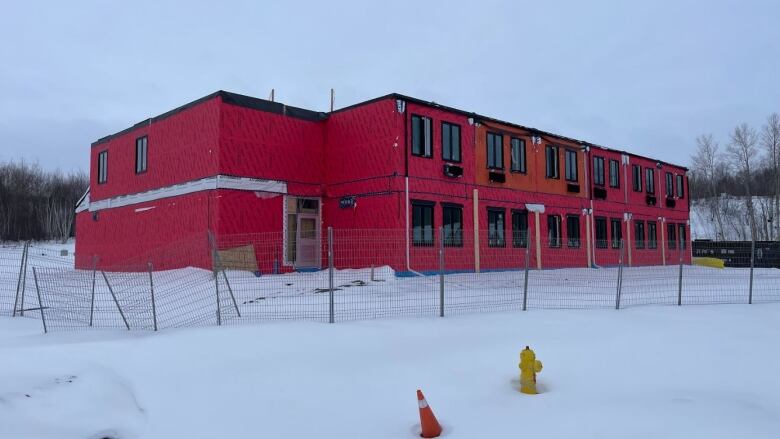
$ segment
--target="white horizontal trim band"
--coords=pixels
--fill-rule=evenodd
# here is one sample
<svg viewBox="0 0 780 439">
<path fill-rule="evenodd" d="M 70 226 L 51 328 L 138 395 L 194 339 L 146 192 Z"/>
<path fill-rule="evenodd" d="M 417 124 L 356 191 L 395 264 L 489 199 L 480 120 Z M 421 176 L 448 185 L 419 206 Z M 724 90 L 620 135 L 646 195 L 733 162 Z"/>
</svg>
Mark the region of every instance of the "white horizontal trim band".
<svg viewBox="0 0 780 439">
<path fill-rule="evenodd" d="M 76 213 L 88 210 L 92 212 L 107 209 L 127 206 L 142 203 L 154 201 L 161 199 L 184 195 L 207 190 L 226 189 L 260 192 L 269 192 L 281 194 L 287 194 L 287 183 L 282 181 L 267 180 L 221 175 L 215 176 L 133 194 L 124 195 L 92 202 L 87 193 L 76 209 Z"/>
</svg>

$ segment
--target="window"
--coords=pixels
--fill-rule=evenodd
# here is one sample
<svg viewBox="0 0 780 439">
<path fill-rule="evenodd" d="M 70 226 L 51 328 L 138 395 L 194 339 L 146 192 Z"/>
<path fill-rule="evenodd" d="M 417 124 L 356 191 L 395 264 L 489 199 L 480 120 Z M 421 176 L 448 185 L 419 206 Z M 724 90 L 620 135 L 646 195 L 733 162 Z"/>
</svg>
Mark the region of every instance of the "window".
<svg viewBox="0 0 780 439">
<path fill-rule="evenodd" d="M 669 223 L 671 224 L 667 224 L 667 235 L 668 248 L 671 249 L 675 249 L 676 247 L 676 226 L 677 225 Z"/>
<path fill-rule="evenodd" d="M 136 139 L 136 159 L 135 170 L 136 174 L 146 172 L 147 168 L 147 145 L 148 141 L 146 136 Z"/>
<path fill-rule="evenodd" d="M 670 172 L 666 172 L 665 175 L 665 183 L 666 197 L 670 198 L 674 196 L 674 183 L 673 176 Z"/>
<path fill-rule="evenodd" d="M 642 185 L 641 168 L 637 165 L 632 165 L 633 190 L 636 192 L 642 192 Z"/>
<path fill-rule="evenodd" d="M 442 217 L 444 240 L 444 246 L 453 247 L 463 247 L 462 212 L 462 206 L 453 204 L 443 204 L 442 213 Z"/>
<path fill-rule="evenodd" d="M 619 162 L 616 160 L 609 160 L 609 183 L 610 187 L 615 188 L 620 188 L 619 166 Z"/>
<path fill-rule="evenodd" d="M 559 147 L 551 145 L 546 145 L 546 177 L 548 178 L 559 179 Z"/>
<path fill-rule="evenodd" d="M 645 225 L 643 221 L 635 221 L 634 226 L 635 224 L 635 245 L 637 249 L 643 249 L 645 246 Z"/>
<path fill-rule="evenodd" d="M 547 226 L 548 246 L 552 248 L 556 248 L 561 247 L 561 217 L 558 215 L 547 215 Z"/>
<path fill-rule="evenodd" d="M 577 182 L 578 180 L 577 158 L 577 154 L 575 150 L 565 149 L 565 177 L 567 181 L 573 182 Z"/>
<path fill-rule="evenodd" d="M 98 170 L 97 168 L 98 182 L 99 184 L 106 183 L 107 179 L 107 155 L 108 151 L 101 151 L 98 156 Z"/>
<path fill-rule="evenodd" d="M 510 170 L 514 172 L 527 173 L 526 158 L 526 147 L 525 140 L 516 138 L 511 138 L 511 166 Z"/>
<path fill-rule="evenodd" d="M 657 227 L 656 222 L 652 221 L 648 221 L 647 224 L 648 230 L 648 234 L 647 247 L 650 249 L 657 249 Z"/>
<path fill-rule="evenodd" d="M 608 239 L 607 234 L 607 223 L 606 218 L 600 217 L 595 217 L 595 240 L 596 238 L 595 247 L 598 248 L 607 248 L 607 243 Z"/>
<path fill-rule="evenodd" d="M 412 201 L 412 220 L 413 242 L 413 246 L 432 246 L 434 242 L 433 217 L 433 209 L 434 203 L 423 201 Z"/>
<path fill-rule="evenodd" d="M 684 184 L 683 175 L 676 175 L 677 185 L 677 197 L 681 199 L 684 197 Z"/>
<path fill-rule="evenodd" d="M 567 215 L 567 244 L 569 248 L 580 248 L 580 220 L 579 216 L 575 215 Z"/>
<path fill-rule="evenodd" d="M 458 125 L 445 122 L 442 122 L 442 156 L 444 160 L 455 162 L 461 162 L 461 143 L 460 126 Z"/>
<path fill-rule="evenodd" d="M 430 118 L 416 115 L 412 115 L 412 154 L 417 156 L 426 157 L 431 157 L 432 153 L 431 149 L 432 143 L 432 121 Z"/>
<path fill-rule="evenodd" d="M 490 169 L 503 169 L 503 136 L 499 134 L 487 132 L 487 161 L 488 159 L 487 167 Z"/>
<path fill-rule="evenodd" d="M 611 244 L 612 248 L 618 249 L 621 247 L 622 235 L 622 231 L 621 220 L 612 218 L 611 221 Z"/>
<path fill-rule="evenodd" d="M 686 228 L 685 224 L 679 224 L 679 238 L 680 244 L 679 246 L 681 250 L 685 249 L 686 247 Z"/>
<path fill-rule="evenodd" d="M 604 186 L 605 182 L 604 169 L 604 158 L 602 157 L 594 156 L 593 173 L 594 171 L 594 184 L 600 186 Z"/>
<path fill-rule="evenodd" d="M 488 247 L 505 247 L 505 209 L 488 208 Z"/>
<path fill-rule="evenodd" d="M 528 244 L 528 211 L 512 211 L 512 227 L 513 247 L 527 248 Z"/>
<path fill-rule="evenodd" d="M 645 170 L 646 174 L 646 192 L 649 194 L 653 194 L 655 193 L 654 182 L 654 170 L 650 168 L 646 168 Z"/>
</svg>

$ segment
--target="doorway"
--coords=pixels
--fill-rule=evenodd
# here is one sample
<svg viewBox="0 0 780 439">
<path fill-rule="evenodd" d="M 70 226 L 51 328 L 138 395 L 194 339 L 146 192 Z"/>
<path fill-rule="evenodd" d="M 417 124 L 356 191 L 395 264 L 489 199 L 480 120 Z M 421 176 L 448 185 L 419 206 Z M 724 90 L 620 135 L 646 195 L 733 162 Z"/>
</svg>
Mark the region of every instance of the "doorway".
<svg viewBox="0 0 780 439">
<path fill-rule="evenodd" d="M 287 197 L 285 207 L 285 231 L 284 235 L 285 257 L 285 265 L 289 265 L 298 269 L 319 268 L 321 256 L 320 251 L 320 200 L 312 198 Z"/>
</svg>

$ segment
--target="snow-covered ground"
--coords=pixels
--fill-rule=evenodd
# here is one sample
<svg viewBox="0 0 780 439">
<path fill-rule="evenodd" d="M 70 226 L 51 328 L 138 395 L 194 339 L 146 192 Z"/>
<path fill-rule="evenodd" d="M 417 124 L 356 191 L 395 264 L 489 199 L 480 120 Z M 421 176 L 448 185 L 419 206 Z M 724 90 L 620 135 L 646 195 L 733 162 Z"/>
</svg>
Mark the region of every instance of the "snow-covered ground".
<svg viewBox="0 0 780 439">
<path fill-rule="evenodd" d="M 780 304 L 696 307 L 636 307 L 625 310 L 541 310 L 436 318 L 374 320 L 334 324 L 300 322 L 186 329 L 156 333 L 119 331 L 41 334 L 38 321 L 0 317 L 0 438 L 51 439 L 144 438 L 417 438 L 416 388 L 421 387 L 449 438 L 776 438 L 780 429 L 780 355 L 776 348 L 780 333 Z M 517 391 L 519 351 L 527 344 L 534 348 L 545 367 L 539 376 L 540 396 L 527 396 Z"/>
</svg>

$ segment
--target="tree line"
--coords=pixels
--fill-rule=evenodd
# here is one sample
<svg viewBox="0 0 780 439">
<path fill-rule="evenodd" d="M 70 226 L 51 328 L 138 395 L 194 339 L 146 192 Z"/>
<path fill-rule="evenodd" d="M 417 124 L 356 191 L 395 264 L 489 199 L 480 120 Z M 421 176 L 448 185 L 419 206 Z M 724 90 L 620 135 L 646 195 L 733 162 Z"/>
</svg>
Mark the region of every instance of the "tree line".
<svg viewBox="0 0 780 439">
<path fill-rule="evenodd" d="M 0 241 L 37 240 L 66 240 L 74 235 L 75 205 L 85 192 L 89 184 L 88 176 L 83 172 L 64 173 L 58 170 L 48 171 L 41 169 L 39 165 L 20 162 L 0 163 Z"/>
<path fill-rule="evenodd" d="M 709 134 L 696 137 L 697 149 L 692 158 L 692 167 L 689 181 L 692 200 L 696 200 L 707 210 L 715 225 L 715 238 L 728 236 L 727 230 L 734 219 L 747 223 L 747 232 L 743 239 L 770 240 L 780 240 L 780 169 L 780 114 L 774 113 L 767 117 L 763 125 L 757 129 L 745 123 L 736 126 L 722 144 Z M 735 197 L 739 197 L 740 203 L 729 202 Z"/>
</svg>

